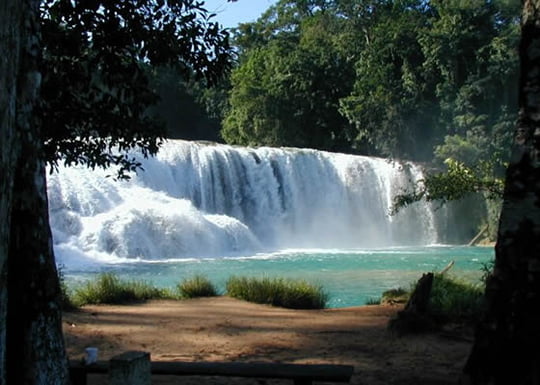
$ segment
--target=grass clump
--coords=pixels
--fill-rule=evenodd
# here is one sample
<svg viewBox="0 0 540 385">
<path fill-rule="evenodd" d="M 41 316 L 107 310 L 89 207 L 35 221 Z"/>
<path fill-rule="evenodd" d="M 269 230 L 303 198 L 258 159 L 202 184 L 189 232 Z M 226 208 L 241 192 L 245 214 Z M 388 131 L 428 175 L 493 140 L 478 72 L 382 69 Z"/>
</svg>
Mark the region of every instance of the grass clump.
<svg viewBox="0 0 540 385">
<path fill-rule="evenodd" d="M 269 277 L 257 278 L 239 277 L 233 276 L 226 282 L 226 291 L 229 296 L 251 302 L 294 309 L 320 309 L 325 308 L 328 296 L 321 286 L 315 286 L 303 280 L 296 280 L 280 278 L 267 278 Z"/>
<path fill-rule="evenodd" d="M 472 284 L 441 273 L 427 273 L 411 288 L 409 298 L 415 302 L 412 304 L 408 302 L 404 309 L 398 313 L 396 317 L 390 321 L 389 328 L 401 334 L 414 333 L 437 330 L 449 323 L 464 325 L 472 325 L 480 319 L 483 311 L 483 290 L 481 286 Z"/>
<path fill-rule="evenodd" d="M 466 322 L 478 320 L 483 310 L 483 286 L 470 283 L 451 276 L 446 274 L 435 273 L 429 296 L 427 311 L 425 315 L 434 321 L 440 324 L 450 322 Z M 407 303 L 411 294 L 415 289 L 418 282 L 410 286 L 410 290 L 402 288 L 393 289 L 386 291 L 382 294 L 382 303 Z"/>
<path fill-rule="evenodd" d="M 410 296 L 410 291 L 401 287 L 397 288 L 388 290 L 382 293 L 381 303 L 386 304 L 403 304 L 407 302 Z"/>
<path fill-rule="evenodd" d="M 193 278 L 185 279 L 177 286 L 181 298 L 187 298 L 208 297 L 217 296 L 218 294 L 215 286 L 211 283 L 209 279 L 204 276 L 200 275 L 195 275 Z"/>
<path fill-rule="evenodd" d="M 430 302 L 429 300 L 428 311 L 434 318 L 440 322 L 464 322 L 478 320 L 483 311 L 483 289 L 480 285 L 476 285 L 442 274 L 435 274 L 431 291 Z"/>
<path fill-rule="evenodd" d="M 177 297 L 169 290 L 157 288 L 143 281 L 128 281 L 122 280 L 113 273 L 104 273 L 99 275 L 95 281 L 88 282 L 83 286 L 75 289 L 72 302 L 78 306 L 90 304 L 122 304 L 134 302 L 138 302 L 153 299 L 173 299 Z"/>
<path fill-rule="evenodd" d="M 381 298 L 370 297 L 372 298 L 368 298 L 365 303 L 366 306 L 371 306 L 380 305 L 381 303 Z"/>
</svg>

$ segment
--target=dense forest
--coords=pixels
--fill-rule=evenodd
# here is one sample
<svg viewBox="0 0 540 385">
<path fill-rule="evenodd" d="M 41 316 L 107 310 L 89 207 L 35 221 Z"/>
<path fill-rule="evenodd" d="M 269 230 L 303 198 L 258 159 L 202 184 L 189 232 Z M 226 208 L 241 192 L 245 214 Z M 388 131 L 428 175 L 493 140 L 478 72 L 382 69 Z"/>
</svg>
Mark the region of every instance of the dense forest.
<svg viewBox="0 0 540 385">
<path fill-rule="evenodd" d="M 159 71 L 153 78 L 163 101 L 155 110 L 166 120 L 170 136 L 178 138 L 215 140 L 238 145 L 303 147 L 423 162 L 434 174 L 427 184 L 396 199 L 397 208 L 421 199 L 456 200 L 471 192 L 480 192 L 491 201 L 502 193 L 502 172 L 509 153 L 512 129 L 517 117 L 518 54 L 520 2 L 508 0 L 280 0 L 255 22 L 240 25 L 230 32 L 235 54 L 235 64 L 227 77 L 216 87 L 208 89 L 199 81 L 174 82 L 174 71 Z M 489 206 L 493 222 L 498 214 L 497 204 Z"/>
<path fill-rule="evenodd" d="M 197 100 L 204 103 L 208 118 L 214 120 L 214 129 L 221 127 L 220 137 L 226 142 L 232 144 L 306 147 L 423 161 L 443 161 L 450 157 L 467 165 L 477 164 L 480 160 L 502 155 L 509 146 L 509 127 L 515 122 L 517 106 L 519 3 L 507 0 L 447 0 L 443 1 L 407 0 L 280 0 L 253 23 L 243 24 L 231 32 L 236 54 L 236 66 L 218 89 L 208 91 L 196 84 L 178 84 L 178 93 L 182 86 Z M 164 94 L 171 91 L 170 73 L 163 73 L 157 80 Z M 193 110 L 178 105 L 179 117 L 188 112 L 187 123 L 194 123 Z M 187 128 L 178 135 L 194 136 Z M 210 130 L 202 135 L 216 136 Z"/>
</svg>

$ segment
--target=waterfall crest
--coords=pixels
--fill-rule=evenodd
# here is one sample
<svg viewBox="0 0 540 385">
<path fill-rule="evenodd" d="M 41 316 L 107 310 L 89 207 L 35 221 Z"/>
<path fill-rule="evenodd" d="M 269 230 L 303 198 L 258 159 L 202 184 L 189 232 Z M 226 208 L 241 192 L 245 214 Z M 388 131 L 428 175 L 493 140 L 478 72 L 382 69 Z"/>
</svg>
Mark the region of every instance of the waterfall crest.
<svg viewBox="0 0 540 385">
<path fill-rule="evenodd" d="M 141 160 L 145 171 L 133 176 L 130 181 L 117 181 L 107 176 L 115 172 L 74 167 L 62 167 L 48 178 L 48 192 L 50 204 L 50 219 L 58 261 L 110 262 L 140 259 L 157 261 L 181 258 L 218 257 L 230 255 L 250 255 L 262 251 L 290 248 L 358 248 L 432 244 L 438 241 L 435 216 L 430 204 L 420 203 L 407 208 L 394 217 L 388 215 L 393 196 L 410 183 L 423 177 L 417 165 L 392 163 L 383 159 L 302 149 L 262 148 L 255 149 L 204 143 L 171 140 L 164 144 L 155 158 Z"/>
</svg>

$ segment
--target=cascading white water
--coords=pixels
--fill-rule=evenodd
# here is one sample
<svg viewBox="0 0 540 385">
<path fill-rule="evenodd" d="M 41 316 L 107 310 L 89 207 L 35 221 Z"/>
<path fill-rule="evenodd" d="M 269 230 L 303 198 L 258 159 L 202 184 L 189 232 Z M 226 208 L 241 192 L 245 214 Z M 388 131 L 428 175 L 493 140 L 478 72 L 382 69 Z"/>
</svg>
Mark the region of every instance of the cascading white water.
<svg viewBox="0 0 540 385">
<path fill-rule="evenodd" d="M 304 149 L 246 148 L 181 141 L 169 141 L 161 149 L 157 156 L 143 161 L 144 172 L 140 172 L 129 181 L 117 181 L 106 176 L 115 172 L 82 168 L 60 168 L 59 172 L 48 176 L 48 192 L 50 203 L 50 217 L 57 257 L 60 263 L 112 262 L 138 259 L 153 260 L 251 254 L 264 250 L 292 248 L 354 248 L 437 243 L 437 236 L 434 213 L 429 204 L 418 204 L 404 210 L 394 217 L 388 215 L 393 196 L 408 184 L 421 177 L 420 168 L 412 164 L 400 165 L 382 159 L 324 152 Z"/>
</svg>

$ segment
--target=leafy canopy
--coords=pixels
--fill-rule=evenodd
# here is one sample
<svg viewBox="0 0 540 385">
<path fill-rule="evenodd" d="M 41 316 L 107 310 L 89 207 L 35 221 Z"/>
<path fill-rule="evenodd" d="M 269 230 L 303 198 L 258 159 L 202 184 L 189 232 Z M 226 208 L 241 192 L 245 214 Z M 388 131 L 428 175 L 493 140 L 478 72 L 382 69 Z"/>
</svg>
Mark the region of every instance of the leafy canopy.
<svg viewBox="0 0 540 385">
<path fill-rule="evenodd" d="M 350 31 L 335 12 L 335 8 L 330 12 L 330 1 L 303 1 L 281 0 L 264 14 L 259 22 L 239 26 L 235 40 L 240 46 L 240 62 L 231 75 L 231 90 L 229 100 L 229 108 L 224 115 L 222 135 L 226 142 L 234 144 L 309 147 L 321 149 L 346 151 L 349 147 L 350 126 L 338 109 L 339 99 L 349 94 L 354 76 L 354 61 L 348 49 L 348 43 L 352 41 Z"/>
<path fill-rule="evenodd" d="M 469 150 L 482 149 L 477 155 L 468 157 L 475 162 L 502 155 L 509 144 L 508 128 L 514 123 L 517 109 L 515 90 L 518 75 L 517 46 L 519 34 L 519 4 L 506 0 L 279 0 L 255 22 L 240 25 L 235 31 L 234 40 L 240 59 L 232 75 L 229 105 L 224 114 L 222 135 L 226 142 L 253 145 L 294 145 L 439 163 L 450 156 L 471 166 L 468 160 L 460 158 Z"/>
<path fill-rule="evenodd" d="M 92 168 L 119 165 L 119 177 L 126 177 L 125 172 L 141 166 L 128 152 L 134 149 L 140 150 L 145 157 L 156 153 L 165 133 L 163 125 L 148 113 L 148 107 L 157 102 L 157 94 L 149 85 L 149 72 L 160 66 L 174 66 L 186 77 L 193 75 L 204 80 L 209 84 L 213 83 L 230 67 L 231 55 L 228 32 L 220 28 L 203 7 L 203 1 L 185 0 L 134 0 L 116 1 L 94 0 L 44 0 L 41 6 L 41 20 L 44 51 L 42 71 L 43 75 L 41 121 L 44 149 L 43 158 L 55 169 L 61 161 L 68 165 L 82 164 Z"/>
<path fill-rule="evenodd" d="M 451 201 L 459 200 L 472 193 L 484 193 L 488 199 L 497 199 L 502 197 L 504 186 L 504 179 L 493 177 L 492 169 L 493 165 L 488 162 L 482 162 L 473 168 L 452 159 L 447 159 L 446 163 L 448 168 L 443 172 L 432 173 L 415 185 L 413 191 L 405 191 L 401 194 L 396 195 L 393 200 L 393 204 L 391 210 L 391 214 L 395 214 L 401 209 L 411 204 L 423 200 L 430 201 L 437 201 L 442 204 Z"/>
</svg>

